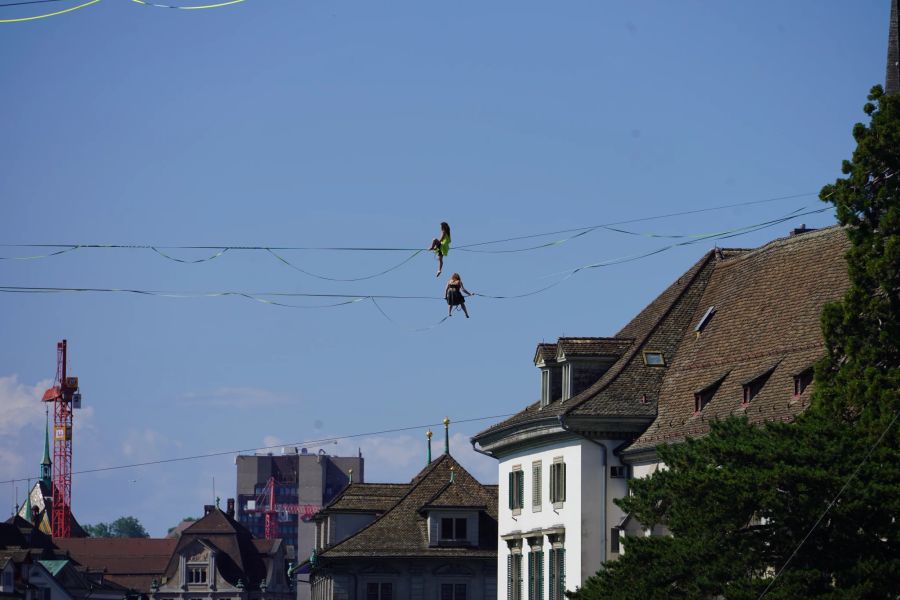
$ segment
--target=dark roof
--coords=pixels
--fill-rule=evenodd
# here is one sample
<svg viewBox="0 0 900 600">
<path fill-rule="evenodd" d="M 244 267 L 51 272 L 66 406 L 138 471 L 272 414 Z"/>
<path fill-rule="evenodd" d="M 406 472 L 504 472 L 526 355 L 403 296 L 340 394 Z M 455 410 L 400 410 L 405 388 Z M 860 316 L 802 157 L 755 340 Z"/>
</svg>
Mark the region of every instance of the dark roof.
<svg viewBox="0 0 900 600">
<path fill-rule="evenodd" d="M 153 538 L 69 538 L 53 540 L 56 545 L 78 563 L 92 570 L 106 571 L 106 576 L 112 581 L 129 589 L 142 590 L 149 590 L 152 579 L 161 579 L 178 541 L 170 538 L 157 539 Z"/>
<path fill-rule="evenodd" d="M 586 356 L 590 357 L 601 356 L 619 357 L 630 345 L 634 340 L 626 338 L 592 337 L 559 337 L 557 345 L 557 357 L 571 357 Z"/>
<path fill-rule="evenodd" d="M 324 516 L 329 513 L 348 511 L 360 512 L 381 513 L 392 507 L 397 501 L 409 491 L 410 484 L 380 483 L 351 483 L 322 509 L 316 514 Z"/>
<path fill-rule="evenodd" d="M 406 492 L 393 507 L 357 533 L 341 542 L 320 552 L 318 556 L 320 560 L 335 558 L 378 558 L 382 557 L 441 558 L 463 557 L 496 560 L 497 551 L 496 540 L 497 494 L 496 486 L 483 486 L 449 455 L 444 454 L 430 464 L 413 479 Z M 436 503 L 452 502 L 453 506 L 464 506 L 482 510 L 479 525 L 480 540 L 477 546 L 455 547 L 442 546 L 430 547 L 428 543 L 427 516 L 423 510 Z M 451 484 L 451 466 L 453 470 L 453 480 Z"/>
<path fill-rule="evenodd" d="M 512 427 L 549 420 L 555 421 L 558 416 L 578 408 L 578 416 L 633 416 L 650 420 L 655 413 L 655 402 L 664 369 L 644 366 L 640 350 L 645 349 L 662 351 L 668 361 L 676 346 L 672 339 L 680 340 L 682 330 L 689 322 L 684 314 L 691 314 L 720 252 L 710 251 L 638 314 L 613 338 L 564 338 L 574 339 L 617 340 L 620 348 L 627 348 L 621 356 L 598 381 L 586 390 L 566 401 L 555 401 L 542 408 L 538 400 L 515 415 L 473 436 L 476 440 Z M 651 404 L 641 404 L 641 396 L 646 393 Z"/>
<path fill-rule="evenodd" d="M 224 578 L 234 586 L 240 578 L 250 586 L 255 586 L 266 577 L 266 564 L 248 529 L 218 508 L 213 508 L 210 512 L 182 531 L 180 538 L 176 541 L 177 545 L 165 571 L 167 577 L 172 578 L 178 570 L 179 554 L 182 549 L 197 542 L 210 546 L 218 550 L 217 567 Z"/>
<path fill-rule="evenodd" d="M 535 352 L 534 361 L 535 364 L 555 362 L 557 354 L 557 347 L 556 343 L 539 343 Z"/>
<path fill-rule="evenodd" d="M 845 232 L 838 226 L 777 240 L 755 250 L 719 261 L 690 320 L 698 321 L 709 306 L 716 306 L 716 314 L 698 337 L 690 327 L 681 337 L 677 353 L 666 370 L 666 376 L 659 393 L 658 415 L 653 423 L 627 451 L 634 451 L 707 433 L 710 420 L 743 413 L 753 422 L 776 419 L 788 421 L 807 405 L 811 391 L 807 389 L 799 398 L 793 398 L 793 376 L 807 369 L 825 353 L 819 317 L 825 304 L 840 298 L 848 287 L 847 267 L 844 256 L 849 245 Z M 770 371 L 769 378 L 748 406 L 742 406 L 742 384 Z M 699 414 L 695 414 L 695 394 L 722 379 L 710 402 Z"/>
</svg>

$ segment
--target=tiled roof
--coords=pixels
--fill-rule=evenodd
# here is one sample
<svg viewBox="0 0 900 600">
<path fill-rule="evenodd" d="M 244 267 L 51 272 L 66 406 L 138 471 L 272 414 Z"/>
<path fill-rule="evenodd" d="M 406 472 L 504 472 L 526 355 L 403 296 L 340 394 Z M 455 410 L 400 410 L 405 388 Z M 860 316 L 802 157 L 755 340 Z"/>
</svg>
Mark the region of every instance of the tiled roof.
<svg viewBox="0 0 900 600">
<path fill-rule="evenodd" d="M 410 484 L 380 483 L 353 483 L 348 486 L 321 510 L 316 514 L 323 516 L 331 512 L 354 511 L 381 513 L 389 509 L 403 496 L 409 491 Z"/>
<path fill-rule="evenodd" d="M 534 358 L 534 364 L 553 362 L 556 360 L 557 352 L 557 347 L 556 343 L 538 343 Z"/>
<path fill-rule="evenodd" d="M 634 340 L 626 338 L 592 337 L 560 337 L 557 343 L 557 357 L 600 356 L 620 356 L 631 344 Z"/>
<path fill-rule="evenodd" d="M 810 388 L 798 398 L 793 398 L 793 376 L 808 368 L 825 353 L 819 317 L 825 304 L 840 298 L 848 287 L 847 267 L 844 257 L 849 245 L 845 232 L 839 226 L 774 241 L 759 248 L 719 262 L 691 318 L 695 324 L 711 305 L 716 307 L 715 313 L 698 337 L 691 326 L 681 337 L 678 352 L 668 368 L 659 395 L 658 415 L 653 423 L 627 451 L 646 449 L 708 432 L 710 420 L 743 413 L 753 422 L 791 419 L 809 403 Z M 742 406 L 742 385 L 771 369 L 771 376 L 747 406 Z M 708 406 L 696 415 L 694 393 L 715 382 L 725 374 Z"/>
<path fill-rule="evenodd" d="M 80 564 L 93 570 L 105 570 L 109 576 L 126 575 L 144 575 L 159 576 L 163 573 L 176 546 L 177 540 L 168 538 L 159 539 L 149 538 L 60 538 L 54 540 L 56 546 Z"/>
<path fill-rule="evenodd" d="M 622 345 L 629 344 L 624 353 L 597 382 L 586 390 L 566 401 L 554 401 L 541 409 L 540 402 L 533 403 L 515 415 L 475 435 L 476 440 L 512 427 L 549 420 L 555 421 L 559 415 L 577 410 L 579 416 L 633 416 L 651 419 L 655 413 L 655 401 L 664 369 L 643 366 L 641 350 L 649 349 L 671 354 L 674 350 L 673 338 L 681 339 L 681 328 L 688 326 L 685 314 L 692 314 L 698 296 L 709 277 L 715 263 L 715 252 L 710 251 L 646 307 L 613 338 L 577 338 L 588 339 L 620 340 Z M 647 393 L 649 404 L 641 404 L 642 396 Z"/>
<path fill-rule="evenodd" d="M 497 548 L 496 543 L 497 493 L 496 486 L 483 486 L 476 480 L 451 456 L 445 454 L 436 459 L 414 478 L 407 492 L 392 508 L 354 535 L 320 553 L 318 559 L 378 557 L 440 557 L 449 558 L 456 557 L 496 559 Z M 428 543 L 427 518 L 422 510 L 430 503 L 443 498 L 459 502 L 467 502 L 466 506 L 488 508 L 482 512 L 479 524 L 480 539 L 478 545 L 473 547 L 430 547 Z M 452 466 L 454 479 L 450 484 Z"/>
</svg>

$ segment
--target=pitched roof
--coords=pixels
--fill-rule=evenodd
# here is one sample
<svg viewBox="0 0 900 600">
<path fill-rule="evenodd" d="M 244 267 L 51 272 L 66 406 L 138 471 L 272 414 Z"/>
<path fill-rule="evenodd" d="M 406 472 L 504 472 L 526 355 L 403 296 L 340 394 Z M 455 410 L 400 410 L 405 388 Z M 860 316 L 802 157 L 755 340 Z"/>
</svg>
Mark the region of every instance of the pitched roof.
<svg viewBox="0 0 900 600">
<path fill-rule="evenodd" d="M 409 491 L 410 484 L 382 483 L 351 483 L 316 514 L 323 516 L 330 513 L 348 511 L 381 513 L 389 509 L 403 496 Z"/>
<path fill-rule="evenodd" d="M 641 311 L 612 338 L 596 338 L 592 339 L 615 340 L 626 348 L 621 356 L 597 382 L 576 396 L 565 401 L 555 401 L 542 408 L 537 401 L 515 415 L 476 434 L 473 439 L 478 440 L 506 429 L 542 421 L 554 421 L 561 415 L 577 409 L 579 416 L 633 416 L 650 420 L 655 413 L 655 400 L 664 370 L 654 367 L 644 367 L 640 351 L 647 348 L 672 354 L 674 350 L 673 338 L 680 339 L 681 329 L 687 326 L 686 313 L 690 314 L 714 266 L 716 253 L 711 250 Z M 651 404 L 641 404 L 642 394 L 647 394 Z"/>
<path fill-rule="evenodd" d="M 496 559 L 497 492 L 495 486 L 483 486 L 449 455 L 444 453 L 430 464 L 413 479 L 406 492 L 393 507 L 357 533 L 318 554 L 319 559 L 377 557 L 438 557 L 449 558 L 456 557 Z M 475 509 L 482 508 L 479 524 L 479 542 L 477 546 L 456 547 L 428 546 L 427 516 L 423 512 L 432 502 L 455 502 Z M 453 480 L 451 484 L 451 466 L 453 470 Z"/>
<path fill-rule="evenodd" d="M 602 356 L 611 356 L 618 357 L 630 346 L 633 340 L 629 338 L 587 337 L 559 337 L 557 344 L 557 357 Z"/>
<path fill-rule="evenodd" d="M 810 389 L 793 399 L 793 377 L 808 368 L 825 353 L 820 324 L 820 314 L 825 303 L 839 299 L 848 287 L 847 267 L 844 256 L 849 245 L 845 232 L 839 226 L 826 229 L 773 241 L 759 248 L 719 262 L 690 320 L 697 322 L 710 305 L 716 307 L 715 315 L 698 336 L 690 327 L 681 337 L 676 355 L 668 368 L 659 395 L 658 414 L 652 425 L 627 449 L 627 453 L 707 433 L 710 420 L 743 413 L 753 422 L 776 419 L 789 420 L 808 404 Z M 742 406 L 742 385 L 766 372 L 771 372 L 767 381 L 748 405 Z M 696 415 L 694 393 L 720 380 L 720 384 L 708 405 Z"/>
<path fill-rule="evenodd" d="M 67 538 L 54 540 L 55 544 L 64 552 L 78 563 L 92 570 L 105 571 L 109 579 L 129 589 L 149 590 L 152 579 L 161 579 L 178 540 L 167 538 L 160 539 L 148 538 Z"/>
<path fill-rule="evenodd" d="M 538 343 L 534 358 L 534 363 L 536 364 L 555 362 L 557 355 L 557 347 L 556 343 Z"/>
</svg>

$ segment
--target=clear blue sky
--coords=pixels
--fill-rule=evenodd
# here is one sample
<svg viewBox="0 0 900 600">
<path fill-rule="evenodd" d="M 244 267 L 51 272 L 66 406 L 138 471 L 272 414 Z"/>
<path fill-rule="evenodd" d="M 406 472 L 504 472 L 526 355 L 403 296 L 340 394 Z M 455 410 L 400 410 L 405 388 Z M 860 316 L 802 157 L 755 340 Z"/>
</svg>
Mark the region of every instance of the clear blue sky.
<svg viewBox="0 0 900 600">
<path fill-rule="evenodd" d="M 216 10 L 167 11 L 120 0 L 105 0 L 88 8 L 40 21 L 0 25 L 0 243 L 78 243 L 427 246 L 442 219 L 451 222 L 455 245 L 811 191 L 834 179 L 854 146 L 850 133 L 871 85 L 883 82 L 889 0 L 710 2 L 699 1 L 370 3 L 253 0 Z M 360 432 L 513 412 L 537 398 L 539 381 L 531 361 L 535 343 L 565 335 L 610 335 L 716 242 L 707 241 L 629 264 L 584 272 L 545 293 L 519 300 L 472 299 L 469 321 L 459 315 L 424 333 L 406 329 L 437 323 L 447 308 L 440 301 L 384 301 L 391 324 L 368 302 L 326 310 L 281 309 L 238 298 L 180 299 L 109 295 L 0 296 L 0 479 L 37 475 L 44 415 L 37 397 L 55 369 L 55 341 L 66 336 L 85 397 L 75 441 L 75 470 Z M 230 252 L 207 264 L 176 264 L 146 251 L 81 250 L 41 261 L 0 261 L 0 285 L 129 287 L 185 291 L 229 290 L 441 295 L 445 278 L 435 279 L 433 258 L 423 255 L 383 278 L 357 283 L 330 283 L 305 276 L 260 253 Z M 212 478 L 221 497 L 234 495 L 234 461 L 228 457 L 74 477 L 73 509 L 83 523 L 135 514 L 157 536 L 212 499 Z M 460 272 L 468 289 L 489 294 L 517 293 L 546 285 L 549 273 L 658 247 L 664 242 L 598 231 L 556 248 L 499 256 L 451 251 L 446 270 Z M 343 442 L 329 450 L 354 454 L 362 446 L 369 480 L 407 480 L 423 465 L 424 438 L 422 430 Z M 662 233 L 704 233 L 764 221 L 819 202 L 812 197 L 637 224 L 635 230 Z M 405 255 L 292 252 L 285 255 L 307 269 L 346 278 L 384 268 Z M 490 422 L 453 426 L 455 452 L 486 482 L 497 479 L 493 463 L 466 450 L 465 439 Z M 801 222 L 818 227 L 834 221 L 826 212 L 722 243 L 750 247 L 785 234 Z M 19 17 L 77 2 L 0 8 L 0 18 Z M 4 518 L 15 500 L 15 489 L 0 484 Z M 2 255 L 29 254 L 27 249 L 3 249 Z"/>
</svg>

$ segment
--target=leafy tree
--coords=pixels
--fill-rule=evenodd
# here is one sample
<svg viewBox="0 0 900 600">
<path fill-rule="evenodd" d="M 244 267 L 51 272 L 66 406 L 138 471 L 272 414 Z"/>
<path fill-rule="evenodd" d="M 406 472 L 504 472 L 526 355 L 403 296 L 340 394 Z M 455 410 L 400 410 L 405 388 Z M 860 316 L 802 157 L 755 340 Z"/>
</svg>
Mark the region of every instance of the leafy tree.
<svg viewBox="0 0 900 600">
<path fill-rule="evenodd" d="M 646 526 L 665 523 L 672 537 L 629 537 L 624 540 L 625 555 L 591 578 L 571 597 L 581 600 L 607 600 L 682 598 L 770 599 L 817 598 L 900 598 L 900 371 L 900 95 L 885 96 L 876 85 L 864 110 L 871 120 L 852 129 L 857 145 L 852 160 L 843 162 L 844 178 L 824 187 L 820 197 L 836 206 L 838 221 L 846 227 L 851 246 L 847 258 L 851 287 L 841 301 L 826 307 L 821 318 L 827 353 L 816 369 L 816 386 L 812 406 L 793 423 L 752 426 L 738 417 L 713 424 L 709 436 L 674 446 L 659 447 L 659 455 L 669 468 L 632 483 L 633 495 L 617 503 Z"/>
<path fill-rule="evenodd" d="M 95 525 L 85 525 L 84 530 L 88 533 L 90 537 L 112 537 L 135 538 L 146 538 L 150 536 L 137 518 L 130 516 L 123 516 L 109 523 L 105 523 L 101 522 Z"/>
</svg>

